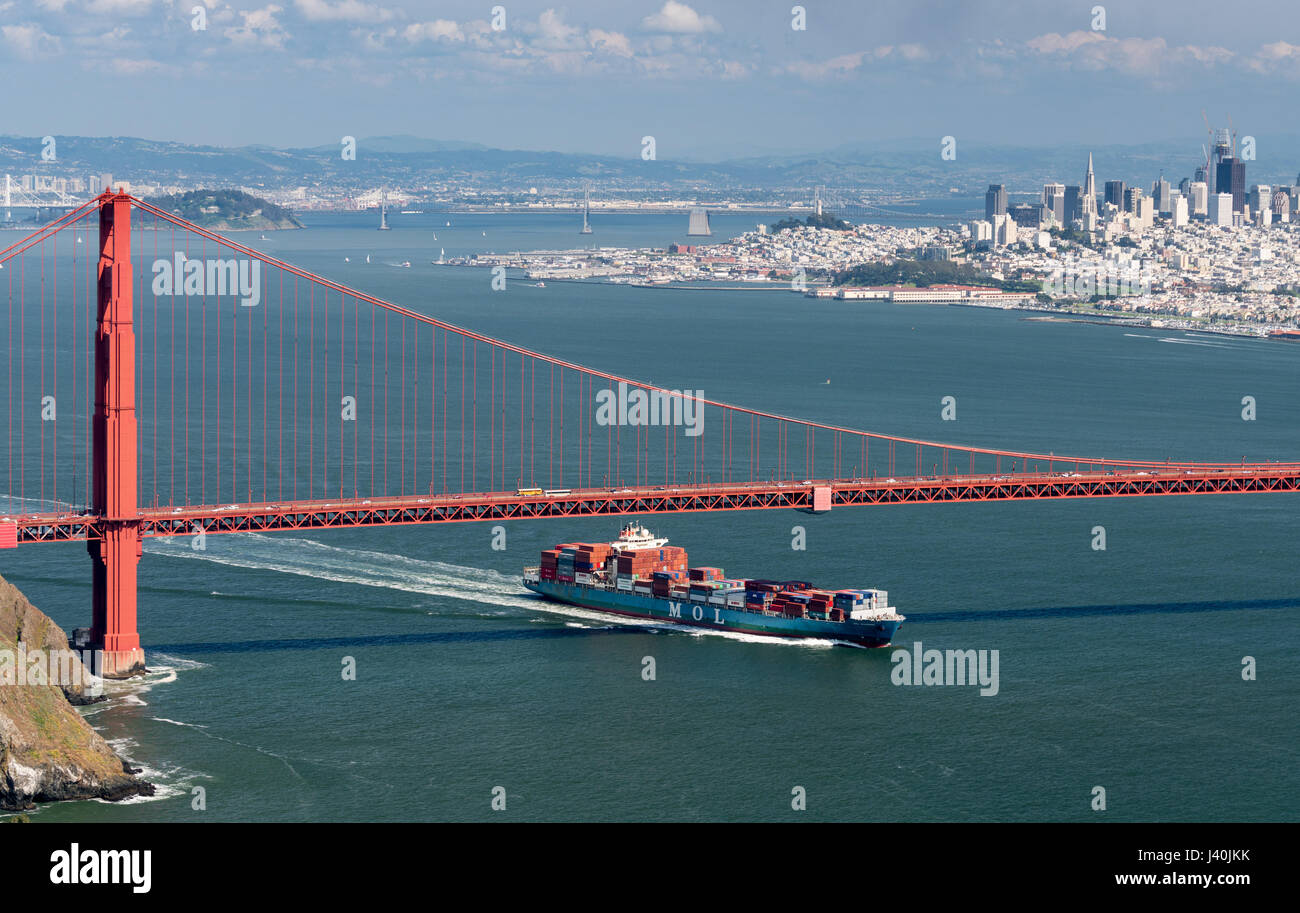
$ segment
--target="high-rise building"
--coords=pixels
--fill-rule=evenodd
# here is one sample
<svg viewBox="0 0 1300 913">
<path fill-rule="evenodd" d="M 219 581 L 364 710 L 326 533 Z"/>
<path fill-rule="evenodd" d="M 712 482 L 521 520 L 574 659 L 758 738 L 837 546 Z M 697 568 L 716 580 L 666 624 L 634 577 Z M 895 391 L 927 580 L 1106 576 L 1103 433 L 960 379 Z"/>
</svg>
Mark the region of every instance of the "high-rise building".
<svg viewBox="0 0 1300 913">
<path fill-rule="evenodd" d="M 995 246 L 1006 246 L 1017 243 L 1019 237 L 1019 232 L 1016 224 L 1009 214 L 1003 213 L 994 217 L 994 235 L 993 240 Z"/>
<path fill-rule="evenodd" d="M 1249 204 L 1252 212 L 1259 213 L 1271 207 L 1272 188 L 1268 185 L 1257 184 L 1251 187 L 1249 198 Z"/>
<path fill-rule="evenodd" d="M 1081 219 L 1081 188 L 1077 185 L 1067 185 L 1065 189 L 1064 204 L 1064 226 L 1071 227 L 1075 221 Z"/>
<path fill-rule="evenodd" d="M 1112 180 L 1105 183 L 1105 188 L 1104 203 L 1115 205 L 1117 209 L 1124 209 L 1124 194 L 1126 187 L 1125 181 L 1120 180 Z"/>
<path fill-rule="evenodd" d="M 1171 210 L 1171 220 L 1176 227 L 1180 227 L 1187 224 L 1189 217 L 1188 199 L 1180 193 L 1174 197 Z"/>
<path fill-rule="evenodd" d="M 1239 159 L 1229 157 L 1220 162 L 1216 170 L 1216 193 L 1231 193 L 1233 200 L 1234 212 L 1242 212 L 1246 202 L 1245 162 Z"/>
<path fill-rule="evenodd" d="M 111 173 L 103 173 L 100 178 L 100 186 L 103 191 L 111 191 L 114 189 L 113 180 Z"/>
<path fill-rule="evenodd" d="M 1207 214 L 1208 185 L 1203 181 L 1194 181 L 1189 184 L 1189 190 L 1188 194 L 1190 215 L 1197 216 L 1203 216 Z"/>
<path fill-rule="evenodd" d="M 1138 222 L 1142 227 L 1147 228 L 1151 227 L 1154 222 L 1155 212 L 1154 200 L 1149 197 L 1143 197 L 1137 201 L 1137 207 L 1135 213 Z"/>
<path fill-rule="evenodd" d="M 1061 183 L 1050 183 L 1044 185 L 1042 196 L 1042 202 L 1047 211 L 1058 226 L 1066 224 L 1065 215 L 1065 185 Z"/>
<path fill-rule="evenodd" d="M 1223 227 L 1231 227 L 1233 223 L 1233 196 L 1229 193 L 1209 194 L 1208 201 L 1208 219 L 1211 224 Z"/>
<path fill-rule="evenodd" d="M 1171 208 L 1170 195 L 1170 186 L 1168 181 L 1162 177 L 1153 184 L 1152 195 L 1156 211 L 1161 214 L 1168 214 Z"/>
<path fill-rule="evenodd" d="M 998 184 L 991 184 L 986 192 L 985 211 L 985 220 L 994 223 L 994 216 L 1007 214 L 1007 195 L 1004 185 Z"/>
<path fill-rule="evenodd" d="M 1218 129 L 1215 136 L 1210 172 L 1208 176 L 1209 180 L 1209 195 L 1224 191 L 1224 185 L 1218 184 L 1218 167 L 1223 161 L 1232 157 L 1232 148 L 1231 135 L 1229 129 Z"/>
<path fill-rule="evenodd" d="M 1285 193 L 1279 192 L 1273 194 L 1271 200 L 1271 206 L 1273 214 L 1273 221 L 1278 222 L 1290 222 L 1291 202 L 1290 196 Z"/>
<path fill-rule="evenodd" d="M 1090 231 L 1096 228 L 1096 216 L 1097 212 L 1095 182 L 1092 154 L 1089 152 L 1087 171 L 1082 189 L 1081 210 L 1081 217 L 1084 229 Z"/>
<path fill-rule="evenodd" d="M 1135 214 L 1138 212 L 1138 205 L 1143 196 L 1143 191 L 1137 187 L 1130 187 L 1125 190 L 1123 211 Z"/>
</svg>

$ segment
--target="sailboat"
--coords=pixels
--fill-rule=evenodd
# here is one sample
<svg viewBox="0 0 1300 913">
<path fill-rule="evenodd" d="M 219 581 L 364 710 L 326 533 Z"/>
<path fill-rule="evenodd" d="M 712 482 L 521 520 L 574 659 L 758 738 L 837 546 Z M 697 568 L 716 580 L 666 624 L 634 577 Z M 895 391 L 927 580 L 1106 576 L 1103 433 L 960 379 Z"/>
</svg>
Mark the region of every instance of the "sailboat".
<svg viewBox="0 0 1300 913">
<path fill-rule="evenodd" d="M 366 259 L 366 263 L 371 263 L 371 256 L 367 253 Z"/>
</svg>

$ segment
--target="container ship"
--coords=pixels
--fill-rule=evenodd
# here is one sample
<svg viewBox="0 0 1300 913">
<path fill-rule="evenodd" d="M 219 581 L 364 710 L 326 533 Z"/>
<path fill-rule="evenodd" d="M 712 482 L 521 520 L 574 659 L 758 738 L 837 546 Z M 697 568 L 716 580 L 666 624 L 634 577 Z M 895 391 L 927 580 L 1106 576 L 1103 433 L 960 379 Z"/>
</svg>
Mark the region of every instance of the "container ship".
<svg viewBox="0 0 1300 913">
<path fill-rule="evenodd" d="M 876 589 L 821 590 L 807 582 L 726 578 L 720 567 L 688 567 L 686 551 L 650 534 L 643 526 L 626 526 L 616 541 L 608 543 L 564 543 L 541 553 L 540 565 L 523 569 L 523 586 L 549 600 L 585 608 L 664 623 L 792 639 L 823 639 L 869 647 L 886 647 L 905 618 L 889 606 L 887 591 Z"/>
</svg>

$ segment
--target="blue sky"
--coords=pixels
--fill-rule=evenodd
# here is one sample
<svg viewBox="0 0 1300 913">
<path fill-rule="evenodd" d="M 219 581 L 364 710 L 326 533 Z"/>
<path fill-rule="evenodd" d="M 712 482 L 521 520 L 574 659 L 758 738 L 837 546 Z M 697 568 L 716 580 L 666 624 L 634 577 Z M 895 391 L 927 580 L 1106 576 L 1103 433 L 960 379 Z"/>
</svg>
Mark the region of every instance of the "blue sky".
<svg viewBox="0 0 1300 913">
<path fill-rule="evenodd" d="M 637 155 L 642 135 L 655 135 L 659 158 L 727 158 L 954 135 L 960 142 L 1042 145 L 1068 143 L 1124 144 L 1202 136 L 1202 108 L 1218 127 L 1230 116 L 1241 133 L 1294 132 L 1300 75 L 1300 10 L 1293 0 L 1129 0 L 1105 4 L 1105 30 L 1094 30 L 1096 2 L 1073 0 L 919 0 L 885 3 L 805 0 L 806 30 L 792 29 L 791 0 L 630 0 L 557 4 L 496 0 L 437 2 L 386 0 L 0 0 L 0 72 L 8 88 L 0 134 L 126 135 L 223 145 L 307 146 L 338 142 L 340 137 L 403 134 L 513 148 Z M 505 10 L 505 29 L 492 28 L 494 5 Z M 198 5 L 203 5 L 206 29 L 192 28 Z"/>
</svg>

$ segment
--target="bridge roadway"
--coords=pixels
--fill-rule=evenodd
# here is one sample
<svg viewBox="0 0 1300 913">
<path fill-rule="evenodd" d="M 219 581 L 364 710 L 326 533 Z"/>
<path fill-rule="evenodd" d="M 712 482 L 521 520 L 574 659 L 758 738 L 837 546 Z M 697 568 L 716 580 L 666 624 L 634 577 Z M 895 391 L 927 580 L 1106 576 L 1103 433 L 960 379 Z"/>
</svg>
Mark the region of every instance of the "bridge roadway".
<svg viewBox="0 0 1300 913">
<path fill-rule="evenodd" d="M 1137 470 L 930 476 L 890 478 L 748 482 L 577 489 L 539 495 L 516 491 L 442 495 L 300 500 L 291 502 L 143 508 L 136 518 L 144 536 L 188 535 L 201 530 L 210 534 L 544 518 L 771 509 L 813 511 L 816 489 L 829 487 L 831 507 L 862 505 L 1284 492 L 1300 492 L 1300 464 L 1264 463 L 1196 469 L 1181 468 Z M 97 539 L 104 524 L 115 522 L 84 513 L 45 513 L 2 517 L 0 521 L 16 523 L 18 543 Z"/>
</svg>

